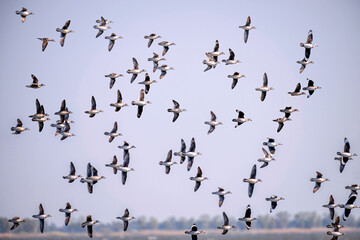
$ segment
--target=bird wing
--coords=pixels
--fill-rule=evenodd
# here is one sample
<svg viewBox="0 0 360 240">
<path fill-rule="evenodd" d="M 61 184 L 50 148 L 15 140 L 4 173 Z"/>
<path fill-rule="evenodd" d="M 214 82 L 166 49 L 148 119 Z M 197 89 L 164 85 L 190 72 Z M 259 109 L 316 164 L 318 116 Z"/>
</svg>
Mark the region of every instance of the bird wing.
<svg viewBox="0 0 360 240">
<path fill-rule="evenodd" d="M 116 133 L 118 129 L 117 121 L 116 123 L 115 121 L 113 128 L 110 133 Z"/>
<path fill-rule="evenodd" d="M 42 204 L 40 204 L 39 207 L 39 215 L 44 215 L 44 210 Z"/>
<path fill-rule="evenodd" d="M 211 113 L 211 121 L 216 121 L 216 116 L 211 110 L 210 115 Z"/>
<path fill-rule="evenodd" d="M 312 30 L 311 29 L 308 33 L 308 34 L 307 38 L 306 43 L 311 44 L 312 44 L 313 38 Z"/>
<path fill-rule="evenodd" d="M 111 51 L 115 43 L 115 41 L 113 40 L 109 40 L 108 51 Z"/>
<path fill-rule="evenodd" d="M 218 202 L 219 207 L 221 207 L 223 203 L 224 199 L 224 195 L 219 195 L 219 204 Z"/>
<path fill-rule="evenodd" d="M 249 15 L 248 18 L 247 18 L 245 26 L 250 26 L 251 22 L 251 18 Z"/>
<path fill-rule="evenodd" d="M 202 177 L 202 171 L 200 167 L 197 168 L 197 173 L 196 177 Z"/>
<path fill-rule="evenodd" d="M 168 46 L 164 46 L 163 53 L 162 51 L 162 56 L 164 56 L 167 52 L 169 49 L 169 47 Z"/>
<path fill-rule="evenodd" d="M 317 170 L 316 173 L 317 174 L 316 178 L 322 178 L 323 175 L 319 172 Z"/>
<path fill-rule="evenodd" d="M 137 60 L 134 58 L 132 58 L 134 66 L 134 69 L 138 69 L 139 68 Z"/>
<path fill-rule="evenodd" d="M 119 89 L 117 92 L 117 103 L 121 103 L 122 101 L 122 95 Z"/>
<path fill-rule="evenodd" d="M 127 176 L 127 172 L 122 172 L 122 184 L 124 185 L 126 182 Z"/>
<path fill-rule="evenodd" d="M 266 97 L 267 92 L 263 91 L 261 93 L 261 101 L 264 101 Z"/>
<path fill-rule="evenodd" d="M 245 216 L 245 218 L 250 218 L 251 216 L 251 208 L 249 204 L 246 209 Z"/>
<path fill-rule="evenodd" d="M 249 183 L 248 190 L 248 196 L 251 197 L 253 193 L 254 188 L 254 184 Z"/>
<path fill-rule="evenodd" d="M 89 163 L 88 162 L 87 169 L 87 177 L 91 177 L 92 175 L 92 165 Z"/>
<path fill-rule="evenodd" d="M 207 133 L 208 135 L 212 133 L 215 129 L 215 126 L 210 125 L 210 127 Z"/>
<path fill-rule="evenodd" d="M 166 162 L 170 162 L 172 158 L 172 150 L 170 150 L 167 155 L 167 157 L 165 161 Z"/>
<path fill-rule="evenodd" d="M 40 103 L 38 99 L 36 99 L 36 112 L 37 114 L 41 113 L 41 107 Z"/>
<path fill-rule="evenodd" d="M 266 73 L 264 73 L 263 78 L 263 87 L 267 87 L 268 85 L 268 78 Z"/>
<path fill-rule="evenodd" d="M 249 32 L 250 31 L 246 30 L 244 32 L 244 42 L 247 43 Z"/>
<path fill-rule="evenodd" d="M 186 145 L 183 139 L 181 139 L 181 149 L 180 150 L 181 152 L 185 152 L 186 150 Z"/>
<path fill-rule="evenodd" d="M 129 166 L 130 158 L 130 154 L 125 154 L 127 155 L 124 155 L 123 163 L 123 167 L 128 167 Z"/>
<path fill-rule="evenodd" d="M 139 101 L 144 101 L 145 95 L 144 89 L 141 89 L 139 97 Z"/>
<path fill-rule="evenodd" d="M 256 177 L 256 164 L 254 164 L 252 169 L 250 177 L 251 179 L 255 179 Z"/>
<path fill-rule="evenodd" d="M 344 152 L 345 152 L 349 153 L 350 151 L 350 144 L 347 138 L 344 138 Z"/>
<path fill-rule="evenodd" d="M 214 49 L 214 52 L 218 52 L 219 48 L 219 42 L 217 39 L 216 41 Z"/>
<path fill-rule="evenodd" d="M 92 110 L 96 110 L 96 101 L 93 95 L 91 101 L 92 107 L 91 108 Z"/>
<path fill-rule="evenodd" d="M 137 117 L 140 118 L 142 114 L 143 110 L 143 106 L 138 106 Z"/>
<path fill-rule="evenodd" d="M 36 76 L 32 74 L 31 76 L 33 80 L 33 84 L 37 84 L 38 82 L 38 80 Z"/>
<path fill-rule="evenodd" d="M 39 228 L 40 226 L 40 232 L 43 233 L 44 227 L 44 219 L 39 219 L 40 224 Z"/>
<path fill-rule="evenodd" d="M 229 60 L 234 60 L 235 56 L 234 52 L 229 48 L 229 54 L 230 52 Z"/>
<path fill-rule="evenodd" d="M 198 190 L 201 185 L 201 182 L 197 182 L 195 183 L 194 192 L 196 192 Z"/>
<path fill-rule="evenodd" d="M 224 211 L 223 213 L 224 225 L 229 225 L 229 221 L 228 217 Z"/>
<path fill-rule="evenodd" d="M 67 29 L 69 26 L 71 22 L 71 20 L 67 20 L 69 21 L 66 21 L 65 26 L 64 24 L 63 29 Z"/>
<path fill-rule="evenodd" d="M 280 132 L 284 125 L 284 123 L 282 122 L 277 123 L 279 124 L 277 130 L 277 132 Z"/>
<path fill-rule="evenodd" d="M 189 152 L 194 152 L 196 147 L 195 139 L 193 138 L 192 138 L 190 147 Z"/>
</svg>

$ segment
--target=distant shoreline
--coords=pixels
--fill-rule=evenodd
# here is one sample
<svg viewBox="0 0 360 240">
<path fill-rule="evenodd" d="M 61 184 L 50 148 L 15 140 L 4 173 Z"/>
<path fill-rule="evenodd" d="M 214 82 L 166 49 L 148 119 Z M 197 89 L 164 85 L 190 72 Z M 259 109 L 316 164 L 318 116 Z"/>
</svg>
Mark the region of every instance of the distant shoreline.
<svg viewBox="0 0 360 240">
<path fill-rule="evenodd" d="M 326 234 L 326 232 L 330 229 L 326 228 L 312 228 L 308 229 L 304 228 L 287 228 L 283 229 L 253 229 L 249 231 L 245 230 L 235 230 L 228 233 L 230 235 L 249 235 L 278 234 L 307 234 L 322 233 Z M 157 236 L 161 237 L 168 236 L 185 236 L 184 231 L 176 230 L 169 231 L 165 230 L 144 230 L 142 231 L 116 232 L 108 233 L 95 233 L 96 237 L 122 237 L 126 236 L 131 237 L 146 237 Z M 70 236 L 74 238 L 87 236 L 87 234 L 84 230 L 84 233 L 62 232 L 48 232 L 43 234 L 39 233 L 0 233 L 0 239 L 24 239 L 41 237 L 66 237 Z M 342 228 L 341 231 L 345 233 L 360 233 L 360 228 Z M 221 231 L 213 229 L 208 230 L 204 230 L 206 234 L 215 235 L 219 235 Z"/>
</svg>

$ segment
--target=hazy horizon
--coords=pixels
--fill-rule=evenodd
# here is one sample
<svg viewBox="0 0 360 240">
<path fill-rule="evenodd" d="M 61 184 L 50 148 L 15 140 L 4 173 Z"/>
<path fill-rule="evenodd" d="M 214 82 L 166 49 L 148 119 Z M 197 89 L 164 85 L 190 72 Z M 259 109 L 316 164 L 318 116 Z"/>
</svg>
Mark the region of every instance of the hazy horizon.
<svg viewBox="0 0 360 240">
<path fill-rule="evenodd" d="M 343 173 L 339 173 L 339 162 L 332 159 L 344 148 L 344 136 L 350 140 L 351 152 L 360 154 L 360 112 L 356 104 L 360 83 L 357 79 L 360 60 L 359 1 L 305 1 L 301 4 L 286 1 L 268 2 L 227 1 L 221 3 L 214 1 L 181 2 L 151 1 L 118 2 L 73 1 L 53 2 L 35 0 L 30 2 L 2 1 L 0 11 L 0 26 L 3 33 L 0 48 L 3 60 L 0 69 L 0 76 L 4 84 L 0 91 L 0 106 L 2 113 L 0 156 L 0 191 L 2 195 L 0 211 L 6 217 L 30 217 L 38 212 L 38 206 L 42 202 L 46 213 L 54 216 L 45 221 L 62 224 L 65 216 L 57 210 L 68 202 L 80 211 L 73 216 L 89 215 L 104 222 L 111 222 L 128 208 L 131 216 L 156 216 L 160 221 L 172 216 L 198 217 L 202 214 L 219 215 L 224 211 L 229 215 L 243 218 L 247 204 L 251 204 L 253 217 L 269 213 L 270 203 L 264 200 L 271 195 L 283 196 L 286 200 L 280 201 L 275 212 L 285 210 L 291 213 L 303 211 L 329 212 L 321 206 L 328 203 L 331 193 L 337 203 L 346 203 L 350 192 L 345 185 L 360 184 L 360 156 L 348 162 Z M 140 120 L 136 116 L 137 110 L 135 106 L 126 107 L 117 112 L 109 104 L 116 101 L 116 91 L 120 88 L 125 104 L 137 99 L 145 76 L 142 72 L 132 84 L 126 70 L 133 68 L 132 57 L 137 59 L 140 69 L 146 69 L 152 79 L 156 79 L 145 99 L 153 103 L 145 107 Z M 186 172 L 186 163 L 172 166 L 170 174 L 166 174 L 159 161 L 164 161 L 169 150 L 179 151 L 181 138 L 189 148 L 192 136 L 196 141 L 196 150 L 203 154 L 196 157 L 191 171 Z M 106 178 L 95 185 L 93 194 L 87 193 L 87 187 L 78 180 L 70 184 L 61 177 L 68 174 L 71 160 L 75 165 L 78 174 L 86 177 L 86 165 L 90 162 Z M 105 166 L 115 154 L 121 161 L 123 152 L 117 146 L 122 145 L 124 140 L 137 147 L 131 150 L 130 166 L 136 171 L 128 173 L 126 185 L 121 184 L 121 174 L 114 175 L 111 169 Z M 71 111 L 71 132 L 77 135 L 60 142 L 60 137 L 54 137 L 55 129 L 49 126 L 59 118 L 52 114 L 59 110 L 63 98 Z M 205 52 L 212 51 L 217 39 L 220 43 L 220 51 L 226 52 L 219 59 L 228 59 L 230 47 L 241 63 L 227 66 L 223 63 L 204 73 Z M 161 54 L 160 41 L 176 42 L 165 55 L 166 61 L 159 62 L 175 68 L 159 81 L 160 72 L 152 73 L 153 63 L 146 60 L 155 52 Z M 262 143 L 271 136 L 284 145 L 278 147 L 275 154 L 276 160 L 261 170 L 257 159 L 263 157 Z M 303 73 L 299 74 L 300 65 L 295 62 L 304 58 L 304 50 L 298 43 L 304 42 L 311 28 L 314 35 L 314 42 L 320 46 L 312 50 L 310 59 L 316 63 L 308 65 Z M 314 79 L 315 85 L 322 86 L 310 98 L 289 96 L 287 92 L 294 90 L 297 83 L 307 85 L 306 78 Z M 46 122 L 43 131 L 39 133 L 37 124 L 27 117 L 35 112 L 35 99 L 39 99 L 52 120 Z M 290 105 L 301 110 L 293 114 L 280 133 L 276 133 L 277 125 L 272 120 L 284 115 L 278 110 Z M 253 164 L 258 166 L 257 178 L 264 180 L 256 185 L 252 199 L 247 196 L 248 185 L 241 180 L 249 177 Z M 92 27 L 101 16 L 113 21 L 111 28 L 96 39 L 97 30 Z M 60 47 L 57 29 L 70 19 L 73 32 L 67 35 L 64 47 Z M 263 102 L 255 88 L 261 86 L 264 72 L 268 75 L 270 87 L 274 87 Z M 209 179 L 194 193 L 194 182 L 188 179 L 195 175 L 198 165 Z M 178 101 L 185 110 L 174 124 L 167 109 L 173 107 L 172 99 Z M 316 175 L 317 170 L 332 181 L 323 183 L 319 191 L 313 194 L 314 183 L 308 180 Z M 104 132 L 111 130 L 116 120 L 123 135 L 109 144 Z M 244 24 L 249 15 L 256 29 L 250 31 L 248 42 L 244 43 L 243 30 L 237 27 Z M 210 119 L 210 110 L 224 126 L 217 126 L 213 134 L 207 135 L 209 127 L 203 123 Z M 96 98 L 97 108 L 105 111 L 91 119 L 83 112 L 90 109 L 91 95 Z M 219 186 L 234 193 L 226 196 L 222 207 L 218 208 L 218 197 L 212 194 Z M 10 130 L 19 118 L 30 130 L 13 137 Z M 236 109 L 242 110 L 252 121 L 235 128 Z M 108 41 L 103 38 L 114 32 L 124 38 L 117 40 L 111 52 L 107 51 Z M 25 7 L 36 13 L 23 23 L 15 11 Z M 47 86 L 40 89 L 29 89 L 24 86 L 31 83 L 31 73 Z M 143 36 L 155 33 L 162 36 L 149 49 Z M 232 80 L 226 77 L 236 71 L 247 76 L 239 80 L 235 88 L 231 89 Z M 109 90 L 109 79 L 103 76 L 112 72 L 121 73 L 113 88 Z M 55 38 L 43 53 L 38 37 Z M 360 210 L 353 209 L 350 214 L 358 219 Z M 336 215 L 342 215 L 343 209 L 336 208 Z"/>
</svg>

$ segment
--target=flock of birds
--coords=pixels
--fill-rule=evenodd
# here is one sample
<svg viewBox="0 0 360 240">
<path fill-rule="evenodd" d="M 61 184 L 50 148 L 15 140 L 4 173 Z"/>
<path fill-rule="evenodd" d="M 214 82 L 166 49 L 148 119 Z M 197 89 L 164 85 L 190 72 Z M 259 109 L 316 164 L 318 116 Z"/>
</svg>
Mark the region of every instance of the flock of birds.
<svg viewBox="0 0 360 240">
<path fill-rule="evenodd" d="M 169 151 L 165 161 L 160 161 L 158 165 L 165 166 L 165 173 L 170 174 L 171 166 L 178 163 L 172 160 L 172 155 L 180 157 L 180 164 L 184 163 L 187 157 L 187 171 L 191 170 L 196 156 L 201 155 L 196 149 L 195 139 L 193 137 L 187 151 L 185 142 L 182 138 L 179 152 Z M 88 192 L 93 194 L 93 186 L 105 177 L 99 175 L 97 169 L 88 162 L 86 178 L 76 174 L 75 165 L 71 162 L 69 175 L 62 177 L 71 183 L 79 178 L 81 183 L 87 183 Z M 60 110 L 54 114 L 61 118 L 50 126 L 56 128 L 55 136 L 61 135 L 61 141 L 75 135 L 70 130 L 70 124 L 75 122 L 68 120 L 71 113 L 66 105 L 65 98 L 61 104 Z M 129 149 L 136 148 L 125 141 L 123 145 L 117 147 L 124 150 L 123 163 L 119 164 L 116 156 L 114 156 L 112 162 L 104 166 L 112 168 L 114 174 L 121 170 L 122 176 L 122 184 L 126 183 L 127 173 L 135 170 L 129 167 L 130 159 Z M 343 217 L 344 222 L 349 217 L 351 209 L 360 207 L 353 204 L 357 196 L 357 192 L 360 188 L 357 184 L 344 187 L 352 191 L 346 204 L 335 204 L 331 194 L 329 204 L 322 206 L 330 209 L 330 219 L 334 220 L 334 208 L 339 207 L 345 209 Z M 138 83 L 144 85 L 144 89 L 141 89 L 139 99 L 130 103 L 138 107 L 137 118 L 141 117 L 144 106 L 152 103 L 145 100 L 145 94 L 149 93 L 151 84 L 156 83 L 156 80 L 151 80 L 147 72 L 144 81 Z M 283 144 L 276 142 L 274 138 L 268 138 L 268 141 L 262 144 L 269 149 L 261 148 L 265 155 L 257 161 L 262 163 L 261 168 L 266 168 L 270 162 L 275 161 L 274 155 L 277 147 Z M 307 65 L 314 62 L 309 61 L 311 50 L 319 45 L 313 43 L 313 34 L 310 29 L 305 43 L 299 45 L 305 49 L 305 58 L 297 63 L 301 64 L 300 73 L 304 71 Z M 214 68 L 220 63 L 219 56 L 226 54 L 219 51 L 219 41 L 216 40 L 214 51 L 205 53 L 209 60 L 202 61 L 207 67 L 204 72 Z M 40 133 L 44 126 L 44 122 L 50 120 L 43 106 L 36 98 L 36 113 L 29 116 L 32 121 L 38 122 Z M 357 155 L 350 152 L 350 142 L 345 138 L 344 152 L 337 152 L 336 160 L 340 161 L 340 172 L 342 172 L 347 162 Z M 152 57 L 147 60 L 153 62 L 153 72 L 161 70 L 160 80 L 164 77 L 169 70 L 174 70 L 166 65 L 159 66 L 159 61 L 167 60 L 154 52 Z M 256 178 L 258 165 L 254 164 L 249 177 L 242 180 L 248 184 L 248 197 L 252 197 L 256 183 L 263 181 Z M 281 131 L 286 121 L 290 121 L 290 115 L 300 110 L 288 106 L 280 110 L 285 116 L 274 120 L 278 125 L 277 132 Z M 339 230 L 343 227 L 340 223 L 340 219 L 338 215 L 332 224 L 327 226 L 333 230 L 326 233 L 334 240 L 343 235 Z M 99 24 L 93 27 L 98 30 L 96 39 L 107 30 L 111 27 L 107 25 L 113 22 L 102 18 L 95 21 Z M 195 182 L 194 193 L 200 188 L 202 182 L 209 179 L 205 177 L 199 165 L 196 176 L 189 179 Z M 274 89 L 268 86 L 268 76 L 264 72 L 263 79 L 263 85 L 255 90 L 261 92 L 261 101 L 265 100 L 267 92 Z M 60 32 L 60 45 L 64 47 L 66 35 L 74 31 L 68 29 L 72 21 L 68 20 L 62 28 L 55 31 Z M 45 213 L 43 206 L 39 204 L 39 214 L 31 216 L 40 220 L 40 232 L 43 233 L 45 219 L 52 216 Z M 93 225 L 101 221 L 93 220 L 90 214 L 81 225 L 82 229 L 86 226 L 89 237 L 93 237 Z M 132 75 L 130 82 L 133 83 L 139 74 L 146 72 L 145 68 L 140 71 L 137 59 L 133 58 L 134 69 L 130 69 L 126 72 Z M 320 188 L 322 183 L 330 180 L 324 177 L 319 171 L 315 177 L 309 180 L 316 183 L 312 193 L 316 193 Z M 244 217 L 238 219 L 244 221 L 247 229 L 251 228 L 251 222 L 258 219 L 251 216 L 251 208 L 249 204 L 246 208 Z M 121 90 L 117 90 L 117 102 L 109 104 L 116 112 L 129 105 L 122 102 Z M 79 211 L 66 202 L 66 207 L 58 211 L 65 213 L 65 225 L 69 225 L 71 213 Z M 213 194 L 218 196 L 218 207 L 222 206 L 226 195 L 232 192 L 220 187 Z M 173 123 L 177 120 L 180 113 L 187 109 L 181 109 L 179 103 L 173 99 L 174 107 L 166 111 L 173 113 Z M 244 26 L 238 26 L 244 30 L 244 42 L 247 43 L 250 30 L 255 29 L 251 24 L 251 19 L 249 15 Z M 97 109 L 95 97 L 91 97 L 91 109 L 85 112 L 91 118 L 104 111 Z M 217 228 L 222 230 L 223 235 L 236 226 L 230 225 L 228 215 L 223 211 L 224 224 Z M 252 119 L 245 118 L 245 114 L 240 110 L 236 110 L 238 116 L 231 121 L 236 123 L 235 128 Z M 212 133 L 217 125 L 222 125 L 222 122 L 218 122 L 215 114 L 211 111 L 211 120 L 204 123 L 210 126 L 208 134 Z M 116 121 L 111 131 L 103 134 L 109 137 L 109 143 L 122 134 L 118 132 L 117 122 Z M 270 214 L 277 206 L 278 202 L 284 198 L 273 195 L 265 199 L 270 202 Z M 116 217 L 124 222 L 123 228 L 126 232 L 130 220 L 134 219 L 126 208 L 123 217 Z M 116 40 L 123 38 L 114 33 L 104 38 L 109 40 L 108 52 L 112 50 Z M 22 121 L 18 118 L 16 127 L 10 128 L 16 136 L 29 128 L 23 127 Z M 229 48 L 230 57 L 221 61 L 227 65 L 241 63 L 235 59 L 235 53 Z M 193 224 L 190 231 L 184 233 L 191 235 L 192 240 L 196 240 L 198 235 L 204 233 Z M 314 85 L 312 80 L 308 79 L 308 86 L 302 89 L 309 91 L 308 98 L 320 87 Z M 27 17 L 34 14 L 23 7 L 21 11 L 16 11 L 16 14 L 20 15 L 24 24 Z M 231 88 L 235 88 L 239 79 L 246 76 L 236 72 L 232 75 L 227 76 L 233 80 Z M 111 73 L 104 76 L 110 78 L 110 90 L 114 85 L 117 78 L 124 75 L 116 73 Z M 163 47 L 162 56 L 168 52 L 170 46 L 175 45 L 175 43 L 163 41 L 157 44 Z M 33 82 L 25 87 L 36 89 L 43 87 L 35 76 L 31 75 Z M 148 48 L 157 39 L 162 37 L 153 33 L 144 37 L 148 42 Z M 13 223 L 12 230 L 18 227 L 24 220 L 18 217 L 14 217 L 8 221 Z M 307 95 L 301 91 L 301 85 L 299 82 L 294 91 L 288 93 L 292 96 Z M 42 52 L 46 49 L 49 42 L 56 41 L 49 38 L 39 38 L 42 42 Z"/>
</svg>

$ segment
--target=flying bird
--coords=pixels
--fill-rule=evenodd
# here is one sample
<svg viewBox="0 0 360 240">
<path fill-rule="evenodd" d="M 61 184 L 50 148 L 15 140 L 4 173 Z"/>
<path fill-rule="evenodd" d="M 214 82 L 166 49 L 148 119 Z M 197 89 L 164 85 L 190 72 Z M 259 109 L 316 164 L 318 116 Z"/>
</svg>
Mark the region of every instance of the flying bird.
<svg viewBox="0 0 360 240">
<path fill-rule="evenodd" d="M 321 182 L 322 183 L 326 181 L 331 181 L 327 178 L 323 178 L 322 176 L 323 176 L 320 172 L 316 171 L 317 175 L 316 178 L 310 178 L 311 183 L 312 182 L 315 182 L 315 187 L 313 189 L 313 193 L 317 192 L 321 186 Z"/>
<path fill-rule="evenodd" d="M 239 72 L 235 72 L 233 75 L 229 75 L 226 77 L 230 78 L 234 79 L 233 80 L 232 84 L 231 89 L 234 89 L 237 84 L 239 79 L 241 78 L 245 78 L 247 76 L 243 75 L 240 75 Z"/>
<path fill-rule="evenodd" d="M 30 85 L 26 85 L 26 87 L 30 88 L 37 89 L 43 86 L 46 86 L 43 84 L 39 84 L 38 81 L 37 77 L 35 75 L 31 74 L 31 76 L 33 80 L 32 84 Z"/>
<path fill-rule="evenodd" d="M 62 29 L 58 28 L 57 27 L 56 31 L 61 33 L 60 38 L 60 43 L 61 47 L 63 47 L 65 42 L 66 35 L 71 32 L 73 32 L 73 30 L 69 30 L 68 28 L 71 22 L 69 19 L 65 24 Z"/>
<path fill-rule="evenodd" d="M 144 101 L 145 95 L 144 89 L 141 89 L 140 94 L 138 101 L 132 101 L 131 103 L 132 105 L 136 105 L 138 106 L 137 117 L 140 118 L 142 114 L 143 110 L 143 107 L 148 104 L 152 104 L 151 103 L 150 101 Z"/>
<path fill-rule="evenodd" d="M 201 155 L 201 153 L 199 152 L 195 152 L 196 144 L 195 145 L 195 140 L 196 139 L 192 138 L 190 147 L 188 152 L 185 153 L 185 154 L 188 158 L 187 172 L 188 170 L 189 172 L 193 164 L 194 158 L 195 157 L 199 155 Z"/>
<path fill-rule="evenodd" d="M 97 223 L 101 223 L 100 222 L 99 220 L 92 220 L 92 216 L 90 215 L 88 215 L 85 222 L 82 223 L 81 226 L 83 229 L 86 225 L 87 229 L 87 232 L 89 237 L 92 238 L 93 236 L 93 225 Z"/>
<path fill-rule="evenodd" d="M 150 78 L 148 74 L 147 72 L 145 75 L 145 80 L 141 82 L 138 83 L 141 84 L 145 85 L 145 94 L 149 94 L 148 93 L 150 90 L 150 85 L 154 83 L 158 83 L 157 82 L 156 80 L 150 80 Z"/>
<path fill-rule="evenodd" d="M 275 195 L 274 195 L 270 196 L 271 197 L 265 199 L 266 201 L 270 201 L 271 203 L 270 213 L 272 213 L 272 212 L 277 206 L 277 202 L 281 200 L 286 200 L 282 197 L 279 197 Z"/>
<path fill-rule="evenodd" d="M 199 188 L 201 184 L 202 181 L 207 180 L 209 179 L 206 177 L 202 177 L 202 173 L 203 174 L 201 169 L 199 166 L 197 169 L 197 175 L 194 177 L 190 177 L 190 180 L 196 181 L 195 182 L 194 192 L 196 192 Z"/>
<path fill-rule="evenodd" d="M 223 188 L 219 187 L 218 186 L 218 191 L 214 192 L 212 192 L 212 194 L 217 195 L 218 195 L 219 199 L 218 205 L 220 206 L 218 207 L 221 207 L 224 201 L 226 193 L 227 194 L 232 194 L 232 192 L 230 191 L 225 191 Z"/>
<path fill-rule="evenodd" d="M 251 24 L 251 19 L 249 15 L 246 21 L 246 24 L 243 26 L 239 26 L 239 28 L 241 28 L 245 30 L 244 33 L 244 42 L 247 43 L 249 32 L 249 30 L 253 29 L 257 29 L 256 28 L 255 26 L 250 26 Z"/>
<path fill-rule="evenodd" d="M 163 48 L 162 56 L 164 56 L 167 52 L 169 50 L 169 46 L 173 45 L 177 45 L 174 43 L 169 42 L 165 41 L 161 41 L 163 42 L 158 43 L 158 45 L 163 46 L 164 50 Z"/>
<path fill-rule="evenodd" d="M 237 125 L 235 125 L 235 129 L 236 128 L 242 124 L 249 121 L 253 121 L 249 118 L 245 118 L 244 115 L 244 113 L 242 111 L 238 110 L 235 111 L 238 112 L 238 118 L 232 119 L 232 121 L 237 123 Z"/>
<path fill-rule="evenodd" d="M 263 78 L 263 83 L 262 87 L 254 89 L 257 91 L 261 91 L 261 101 L 264 101 L 265 100 L 267 91 L 274 90 L 274 88 L 270 87 L 268 87 L 268 78 L 266 73 L 264 73 Z"/>
<path fill-rule="evenodd" d="M 121 111 L 120 110 L 121 108 L 129 105 L 125 103 L 122 103 L 122 95 L 120 91 L 121 90 L 117 90 L 117 102 L 115 103 L 111 103 L 110 106 L 115 107 L 115 112 Z"/>
<path fill-rule="evenodd" d="M 262 181 L 261 179 L 256 179 L 256 175 L 257 169 L 256 164 L 254 164 L 250 175 L 250 178 L 245 178 L 244 177 L 243 182 L 245 182 L 249 183 L 248 190 L 248 195 L 251 199 L 253 193 L 255 184 L 259 182 L 263 182 Z"/>
<path fill-rule="evenodd" d="M 214 131 L 216 126 L 219 125 L 223 125 L 223 123 L 221 122 L 217 122 L 216 120 L 216 116 L 211 110 L 210 115 L 211 113 L 211 119 L 212 120 L 203 122 L 208 125 L 210 125 L 210 128 L 207 134 L 208 134 L 208 135 Z"/>
<path fill-rule="evenodd" d="M 45 214 L 44 209 L 41 203 L 40 202 L 39 209 L 39 214 L 31 216 L 34 218 L 35 218 L 39 219 L 40 227 L 40 232 L 43 233 L 44 229 L 45 219 L 49 217 L 53 217 L 51 215 L 47 214 Z"/>
<path fill-rule="evenodd" d="M 109 143 L 111 143 L 114 139 L 115 137 L 122 136 L 122 134 L 121 133 L 117 133 L 118 127 L 118 125 L 116 121 L 114 123 L 113 130 L 112 128 L 111 132 L 105 132 L 104 135 L 109 136 Z"/>
<path fill-rule="evenodd" d="M 251 226 L 251 222 L 255 220 L 257 220 L 257 218 L 252 218 L 251 215 L 251 209 L 249 204 L 246 209 L 245 216 L 242 218 L 240 218 L 237 220 L 244 221 L 247 229 L 250 230 Z"/>
<path fill-rule="evenodd" d="M 15 131 L 11 134 L 16 135 L 17 135 L 26 130 L 30 130 L 31 129 L 22 127 L 23 125 L 23 124 L 20 119 L 17 119 L 17 123 L 16 127 L 11 127 L 11 131 Z"/>
<path fill-rule="evenodd" d="M 154 33 L 152 33 L 148 36 L 144 36 L 145 39 L 149 39 L 148 44 L 148 48 L 150 47 L 155 39 L 162 38 L 161 36 L 158 36 Z"/>
<path fill-rule="evenodd" d="M 32 12 L 27 12 L 29 11 L 25 8 L 23 6 L 21 11 L 17 10 L 16 13 L 16 14 L 21 16 L 22 20 L 21 20 L 23 24 L 26 20 L 26 17 L 30 15 L 36 15 Z"/>
<path fill-rule="evenodd" d="M 172 122 L 175 122 L 179 116 L 180 113 L 184 111 L 188 111 L 185 109 L 180 109 L 180 106 L 178 102 L 174 100 L 172 100 L 174 105 L 175 106 L 171 109 L 170 107 L 167 111 L 169 112 L 173 112 L 174 114 Z"/>
<path fill-rule="evenodd" d="M 70 162 L 70 171 L 68 175 L 67 176 L 63 176 L 63 179 L 68 179 L 69 181 L 67 182 L 71 183 L 73 182 L 78 178 L 82 178 L 82 176 L 80 175 L 76 175 L 76 170 L 74 165 L 73 162 Z"/>
<path fill-rule="evenodd" d="M 329 203 L 327 205 L 323 205 L 323 207 L 328 208 L 329 208 L 330 214 L 330 219 L 333 220 L 334 216 L 334 207 L 335 209 L 338 205 L 334 203 L 334 199 L 332 195 L 330 195 L 329 199 Z"/>
<path fill-rule="evenodd" d="M 129 221 L 135 219 L 135 217 L 130 217 L 128 209 L 126 209 L 123 216 L 121 217 L 116 217 L 116 219 L 119 219 L 123 221 L 123 230 L 126 231 L 128 227 L 129 223 Z"/>
<path fill-rule="evenodd" d="M 235 55 L 233 51 L 229 48 L 229 52 L 230 54 L 229 59 L 225 60 L 223 60 L 221 61 L 225 63 L 225 65 L 240 63 L 242 62 L 238 60 L 235 60 Z"/>
<path fill-rule="evenodd" d="M 110 52 L 112 49 L 114 45 L 116 40 L 120 39 L 124 39 L 123 38 L 122 36 L 118 36 L 114 33 L 113 33 L 109 36 L 105 36 L 105 39 L 109 39 L 108 51 Z"/>
<path fill-rule="evenodd" d="M 55 40 L 54 39 L 46 38 L 37 38 L 42 41 L 42 51 L 46 51 L 45 50 L 48 44 L 48 42 L 55 42 Z"/>
<path fill-rule="evenodd" d="M 307 38 L 306 43 L 300 43 L 300 46 L 305 48 L 305 57 L 308 59 L 310 57 L 311 49 L 319 46 L 316 44 L 312 44 L 313 40 L 313 36 L 312 31 L 311 29 L 308 33 L 308 34 Z"/>
<path fill-rule="evenodd" d="M 165 166 L 165 173 L 168 174 L 169 174 L 171 169 L 170 167 L 175 164 L 177 164 L 177 162 L 173 162 L 171 161 L 172 157 L 172 150 L 170 150 L 167 155 L 167 157 L 165 161 L 161 161 L 160 160 L 159 165 L 161 165 Z"/>
<path fill-rule="evenodd" d="M 65 225 L 67 226 L 69 222 L 71 217 L 71 213 L 76 212 L 74 211 L 78 211 L 78 209 L 73 209 L 70 204 L 71 203 L 67 202 L 66 205 L 65 209 L 59 209 L 60 212 L 64 212 L 65 214 Z"/>
<path fill-rule="evenodd" d="M 224 224 L 221 226 L 217 227 L 217 229 L 222 229 L 223 231 L 222 230 L 222 235 L 225 235 L 230 229 L 235 228 L 237 227 L 233 225 L 234 226 L 229 225 L 229 220 L 225 212 L 223 212 L 223 216 Z"/>
</svg>

